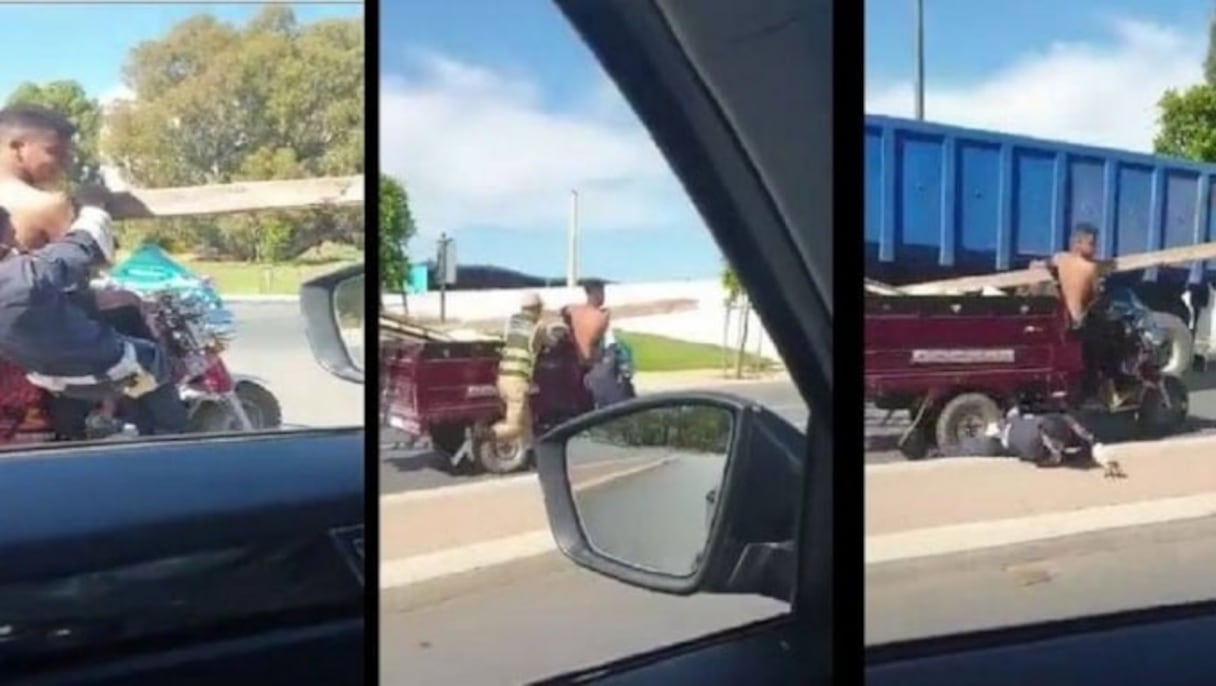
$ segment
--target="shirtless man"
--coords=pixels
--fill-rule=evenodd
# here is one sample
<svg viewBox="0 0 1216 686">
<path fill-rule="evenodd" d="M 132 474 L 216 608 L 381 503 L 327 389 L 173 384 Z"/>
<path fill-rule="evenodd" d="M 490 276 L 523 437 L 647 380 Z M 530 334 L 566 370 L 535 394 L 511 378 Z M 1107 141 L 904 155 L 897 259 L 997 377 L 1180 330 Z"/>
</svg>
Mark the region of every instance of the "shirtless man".
<svg viewBox="0 0 1216 686">
<path fill-rule="evenodd" d="M 1095 260 L 1096 251 L 1097 229 L 1090 224 L 1082 223 L 1076 226 L 1071 234 L 1069 251 L 1056 253 L 1049 261 L 1036 261 L 1033 266 L 1054 267 L 1057 272 L 1062 296 L 1065 304 L 1072 318 L 1074 328 L 1080 328 L 1084 321 L 1089 308 L 1098 294 L 1098 282 L 1108 268 L 1108 263 Z"/>
<path fill-rule="evenodd" d="M 31 382 L 55 392 L 120 385 L 127 396 L 137 399 L 138 413 L 150 418 L 140 432 L 174 432 L 184 429 L 185 411 L 173 383 L 163 383 L 165 361 L 153 342 L 124 337 L 96 316 L 97 303 L 87 285 L 94 272 L 114 259 L 114 236 L 106 206 L 110 194 L 101 186 L 82 187 L 74 201 L 58 189 L 71 165 L 74 128 L 63 116 L 42 107 L 20 106 L 0 110 L 0 203 L 5 219 L 0 235 L 0 354 L 28 371 Z"/>
<path fill-rule="evenodd" d="M 605 288 L 603 283 L 598 281 L 589 281 L 584 284 L 586 299 L 585 304 L 568 306 L 563 312 L 568 321 L 578 353 L 579 359 L 585 368 L 589 368 L 600 360 L 611 318 L 605 306 Z"/>
<path fill-rule="evenodd" d="M 1096 250 L 1097 230 L 1092 224 L 1082 223 L 1076 226 L 1071 234 L 1069 251 L 1055 254 L 1050 261 L 1036 261 L 1032 266 L 1055 267 L 1062 298 L 1071 318 L 1073 328 L 1081 337 L 1084 354 L 1094 372 L 1105 370 L 1112 402 L 1118 405 L 1119 399 L 1113 387 L 1113 374 L 1109 364 L 1103 364 L 1109 358 L 1105 350 L 1109 339 L 1100 317 L 1088 317 L 1089 309 L 1098 296 L 1100 279 L 1109 271 L 1110 262 L 1095 260 Z M 1086 382 L 1087 396 L 1098 391 L 1096 374 L 1090 373 Z"/>
</svg>

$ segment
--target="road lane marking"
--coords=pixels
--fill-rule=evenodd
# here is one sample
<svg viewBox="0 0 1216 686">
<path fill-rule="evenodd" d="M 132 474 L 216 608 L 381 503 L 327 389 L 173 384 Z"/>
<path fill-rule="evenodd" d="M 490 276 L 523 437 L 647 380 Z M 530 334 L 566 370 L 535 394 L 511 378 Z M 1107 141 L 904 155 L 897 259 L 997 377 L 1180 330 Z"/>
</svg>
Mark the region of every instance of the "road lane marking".
<svg viewBox="0 0 1216 686">
<path fill-rule="evenodd" d="M 571 484 L 573 491 L 577 492 L 589 490 L 600 487 L 612 482 L 617 481 L 665 466 L 679 458 L 675 456 L 667 456 L 646 464 L 628 468 Z"/>
</svg>

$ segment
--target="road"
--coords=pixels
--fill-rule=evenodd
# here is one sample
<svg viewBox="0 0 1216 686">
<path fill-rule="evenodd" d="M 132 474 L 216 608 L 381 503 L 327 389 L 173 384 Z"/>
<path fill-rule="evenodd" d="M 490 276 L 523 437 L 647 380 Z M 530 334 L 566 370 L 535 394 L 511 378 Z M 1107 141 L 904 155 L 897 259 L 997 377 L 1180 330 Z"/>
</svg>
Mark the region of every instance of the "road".
<svg viewBox="0 0 1216 686">
<path fill-rule="evenodd" d="M 391 429 L 382 429 L 381 434 L 380 477 L 380 493 L 384 494 L 429 489 L 468 483 L 481 479 L 496 478 L 488 476 L 452 476 L 444 472 L 439 465 L 442 457 L 429 450 L 411 449 L 398 444 L 402 434 Z M 806 406 L 801 397 L 789 382 L 757 382 L 753 383 L 727 383 L 707 384 L 699 389 L 732 393 L 758 401 L 801 428 L 805 426 L 807 418 Z"/>
<path fill-rule="evenodd" d="M 225 359 L 234 374 L 247 374 L 264 379 L 281 404 L 285 424 L 299 426 L 346 426 L 363 424 L 363 390 L 360 385 L 340 380 L 324 371 L 312 356 L 297 302 L 233 303 L 229 305 L 236 319 L 236 338 Z"/>
<path fill-rule="evenodd" d="M 500 582 L 488 571 L 479 589 L 449 600 L 403 612 L 381 606 L 381 683 L 397 686 L 493 685 L 518 684 L 665 646 L 774 615 L 786 609 L 783 604 L 759 598 L 719 596 L 670 597 L 626 586 L 576 568 L 555 553 L 529 574 Z M 996 550 L 873 566 L 866 573 L 866 642 L 871 645 L 899 639 L 1081 616 L 1163 604 L 1216 598 L 1216 582 L 1209 571 L 1216 567 L 1216 517 L 1201 520 L 1112 531 Z"/>
<path fill-rule="evenodd" d="M 496 584 L 490 571 L 482 590 L 405 613 L 381 606 L 381 684 L 396 686 L 512 686 L 686 640 L 783 612 L 789 605 L 761 598 L 721 596 L 670 597 L 630 587 L 575 567 L 555 553 L 538 565 L 535 573 L 519 581 Z"/>
<path fill-rule="evenodd" d="M 865 633 L 868 646 L 903 639 L 1009 626 L 1216 598 L 1216 580 L 1210 572 L 1216 565 L 1216 516 L 1167 524 L 1121 529 L 987 551 L 876 565 L 867 568 Z"/>
</svg>

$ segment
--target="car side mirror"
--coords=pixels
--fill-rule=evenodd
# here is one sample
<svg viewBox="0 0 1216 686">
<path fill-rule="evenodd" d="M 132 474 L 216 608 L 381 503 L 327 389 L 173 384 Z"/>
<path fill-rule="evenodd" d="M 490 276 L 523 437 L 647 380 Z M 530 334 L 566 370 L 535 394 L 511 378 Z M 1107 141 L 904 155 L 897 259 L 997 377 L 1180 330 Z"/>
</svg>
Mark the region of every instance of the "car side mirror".
<svg viewBox="0 0 1216 686">
<path fill-rule="evenodd" d="M 536 443 L 535 452 L 549 523 L 559 549 L 576 564 L 625 583 L 678 596 L 696 593 L 757 594 L 784 601 L 792 597 L 797 566 L 794 542 L 800 505 L 806 436 L 780 416 L 745 398 L 722 393 L 668 393 L 648 395 L 585 414 L 553 429 Z"/>
<path fill-rule="evenodd" d="M 342 379 L 356 383 L 364 383 L 365 269 L 363 263 L 339 269 L 312 279 L 302 284 L 300 291 L 300 308 L 305 321 L 307 335 L 314 357 L 325 370 Z"/>
</svg>

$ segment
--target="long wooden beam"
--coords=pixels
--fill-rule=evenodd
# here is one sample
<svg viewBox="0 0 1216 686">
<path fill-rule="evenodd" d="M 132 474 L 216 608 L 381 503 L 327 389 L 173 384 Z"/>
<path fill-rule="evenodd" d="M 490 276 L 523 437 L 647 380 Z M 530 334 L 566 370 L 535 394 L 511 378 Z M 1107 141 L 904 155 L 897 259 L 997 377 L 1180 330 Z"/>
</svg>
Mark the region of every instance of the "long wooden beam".
<svg viewBox="0 0 1216 686">
<path fill-rule="evenodd" d="M 1034 285 L 1053 280 L 1050 272 L 1043 268 L 1035 268 L 928 282 L 906 286 L 900 289 L 904 294 L 921 295 L 942 294 L 956 292 L 976 291 L 988 287 L 1003 289 Z M 1108 273 L 1135 271 L 1160 266 L 1205 260 L 1216 259 L 1216 242 L 1205 243 L 1117 257 Z"/>
<path fill-rule="evenodd" d="M 228 214 L 257 210 L 291 209 L 324 206 L 351 206 L 364 204 L 364 176 L 356 176 L 232 183 L 228 184 L 156 189 L 136 189 L 115 193 L 110 205 L 111 216 L 116 219 L 140 219 Z"/>
</svg>

